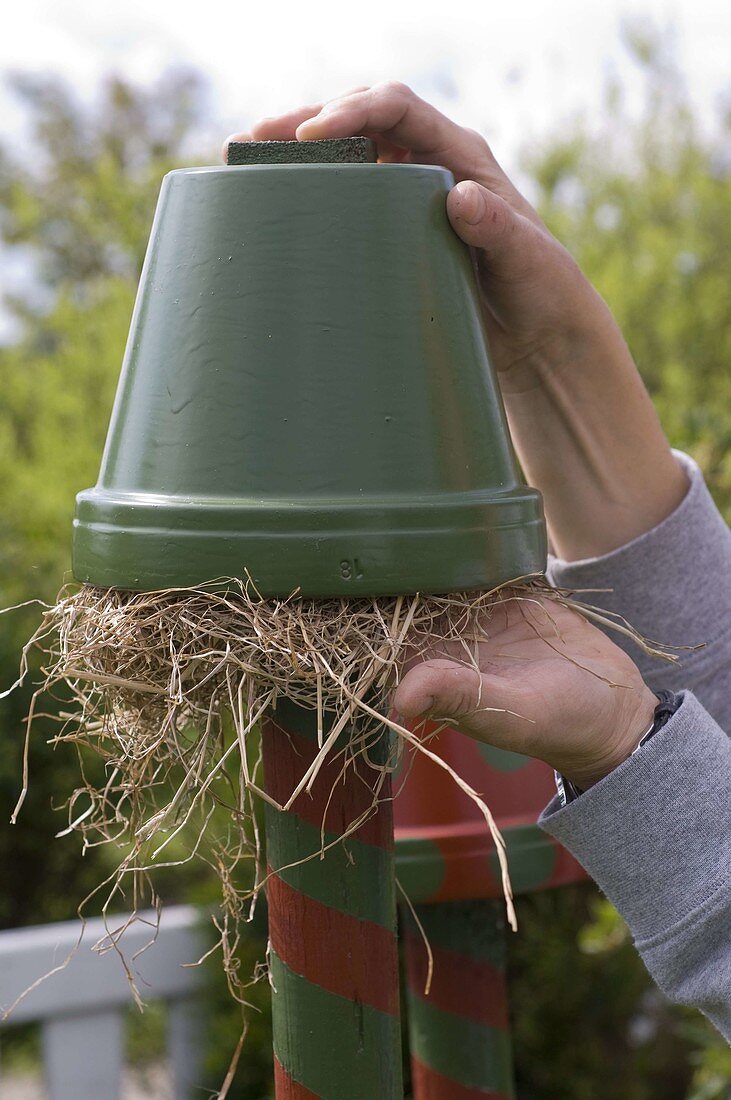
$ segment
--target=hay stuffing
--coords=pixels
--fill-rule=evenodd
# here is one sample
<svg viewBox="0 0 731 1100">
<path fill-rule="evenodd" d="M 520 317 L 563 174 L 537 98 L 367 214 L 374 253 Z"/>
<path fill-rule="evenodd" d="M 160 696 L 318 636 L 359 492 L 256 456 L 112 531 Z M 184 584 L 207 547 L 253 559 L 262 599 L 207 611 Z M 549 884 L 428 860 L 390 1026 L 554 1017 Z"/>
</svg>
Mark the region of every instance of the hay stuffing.
<svg viewBox="0 0 731 1100">
<path fill-rule="evenodd" d="M 151 875 L 156 869 L 198 859 L 208 862 L 221 883 L 221 909 L 214 919 L 231 992 L 244 1003 L 248 977 L 237 973 L 235 948 L 266 878 L 255 811 L 258 798 L 272 801 L 263 788 L 256 724 L 284 698 L 318 712 L 319 752 L 282 808 L 286 809 L 301 790 L 310 788 L 322 763 L 335 751 L 342 753 L 343 767 L 367 750 L 383 723 L 393 732 L 394 751 L 385 771 L 396 769 L 404 745 L 433 757 L 478 805 L 497 848 L 510 924 L 516 926 L 504 843 L 484 799 L 430 750 L 423 728 L 408 729 L 389 716 L 389 704 L 405 655 L 426 655 L 445 642 L 460 647 L 464 662 L 476 668 L 475 645 L 488 636 L 497 610 L 505 600 L 560 602 L 625 634 L 655 653 L 625 622 L 611 619 L 533 576 L 488 592 L 349 599 L 263 599 L 249 582 L 229 580 L 183 589 L 142 593 L 77 585 L 63 589 L 55 605 L 45 608 L 40 626 L 24 649 L 18 684 L 26 676 L 32 651 L 41 650 L 42 676 L 28 718 L 28 741 L 41 697 L 61 694 L 60 727 L 51 741 L 77 747 L 80 782 L 67 804 L 68 824 L 61 834 L 80 833 L 85 847 L 108 843 L 120 852 L 114 874 L 100 888 L 104 912 L 155 903 Z M 104 762 L 102 785 L 87 778 L 89 751 Z M 17 819 L 29 781 L 27 741 L 21 795 L 12 817 Z M 381 784 L 374 772 L 373 812 L 377 807 Z M 346 729 L 347 747 L 334 744 Z"/>
</svg>

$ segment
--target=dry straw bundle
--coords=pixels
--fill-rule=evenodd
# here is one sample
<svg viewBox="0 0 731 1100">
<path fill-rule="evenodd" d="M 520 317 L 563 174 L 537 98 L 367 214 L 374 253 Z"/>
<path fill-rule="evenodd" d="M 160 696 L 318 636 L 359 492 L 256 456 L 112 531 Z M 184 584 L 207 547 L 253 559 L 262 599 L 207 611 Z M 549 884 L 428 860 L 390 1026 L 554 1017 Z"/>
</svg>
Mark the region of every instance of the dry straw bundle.
<svg viewBox="0 0 731 1100">
<path fill-rule="evenodd" d="M 78 831 L 85 846 L 111 844 L 121 852 L 116 872 L 102 885 L 105 912 L 123 899 L 135 908 L 149 902 L 152 870 L 198 858 L 212 865 L 222 887 L 221 912 L 216 922 L 231 991 L 243 1001 L 246 983 L 237 975 L 235 947 L 265 879 L 255 810 L 257 798 L 273 802 L 262 786 L 256 726 L 282 697 L 318 713 L 319 752 L 281 809 L 287 809 L 300 792 L 311 787 L 322 764 L 333 752 L 341 755 L 340 775 L 360 755 L 366 754 L 384 723 L 394 732 L 394 752 L 386 768 L 374 770 L 372 812 L 377 808 L 383 776 L 397 766 L 404 744 L 436 760 L 478 805 L 497 846 L 510 922 L 516 925 L 504 844 L 487 805 L 476 791 L 431 751 L 421 729 L 410 729 L 389 717 L 389 698 L 406 657 L 432 655 L 448 646 L 452 657 L 476 668 L 476 646 L 489 636 L 497 614 L 506 601 L 518 601 L 526 611 L 559 603 L 630 636 L 644 648 L 657 653 L 623 621 L 608 618 L 534 576 L 485 592 L 347 599 L 262 598 L 251 583 L 231 579 L 193 587 L 144 593 L 75 585 L 62 591 L 55 605 L 45 608 L 40 626 L 24 648 L 18 684 L 27 674 L 32 650 L 42 652 L 42 678 L 29 713 L 22 791 L 12 819 L 18 816 L 28 784 L 28 745 L 39 698 L 64 686 L 59 729 L 52 741 L 78 747 L 81 781 L 67 803 L 68 824 L 61 835 Z M 102 784 L 87 778 L 89 750 L 105 762 Z M 345 836 L 359 827 L 364 818 L 352 823 Z"/>
</svg>

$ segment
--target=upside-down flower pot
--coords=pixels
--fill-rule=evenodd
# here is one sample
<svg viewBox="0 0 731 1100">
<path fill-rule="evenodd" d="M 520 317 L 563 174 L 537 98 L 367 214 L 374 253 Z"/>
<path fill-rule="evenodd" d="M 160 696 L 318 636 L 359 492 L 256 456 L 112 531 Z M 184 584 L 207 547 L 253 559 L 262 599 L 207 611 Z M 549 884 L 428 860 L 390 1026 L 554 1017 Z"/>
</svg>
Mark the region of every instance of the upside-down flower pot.
<svg viewBox="0 0 731 1100">
<path fill-rule="evenodd" d="M 220 578 L 250 576 L 261 595 L 352 596 L 480 589 L 544 569 L 546 547 L 540 495 L 523 484 L 513 453 L 494 373 L 488 358 L 471 255 L 449 226 L 444 201 L 454 178 L 443 168 L 405 164 L 349 163 L 266 163 L 267 149 L 251 147 L 259 163 L 172 171 L 164 181 L 143 271 L 98 483 L 78 496 L 73 549 L 74 574 L 85 583 L 138 590 L 185 586 Z"/>
</svg>

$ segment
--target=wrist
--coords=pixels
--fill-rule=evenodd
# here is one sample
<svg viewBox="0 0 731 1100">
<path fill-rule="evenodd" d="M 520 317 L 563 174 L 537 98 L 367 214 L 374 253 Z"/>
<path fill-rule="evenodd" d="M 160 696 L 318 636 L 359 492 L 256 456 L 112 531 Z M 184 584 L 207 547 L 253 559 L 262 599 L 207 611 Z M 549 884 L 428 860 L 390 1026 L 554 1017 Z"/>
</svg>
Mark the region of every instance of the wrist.
<svg viewBox="0 0 731 1100">
<path fill-rule="evenodd" d="M 582 404 L 585 398 L 591 399 L 597 385 L 610 390 L 613 374 L 636 368 L 624 336 L 607 305 L 571 260 L 575 275 L 568 282 L 556 271 L 551 282 L 562 286 L 560 305 L 549 301 L 539 304 L 537 311 L 543 314 L 539 324 L 533 322 L 528 332 L 512 332 L 503 336 L 498 354 L 493 354 L 504 400 L 522 406 L 526 395 L 546 389 L 553 390 L 557 378 L 566 379 L 570 392 L 578 391 Z"/>
<path fill-rule="evenodd" d="M 660 523 L 680 504 L 687 490 L 687 478 L 674 456 L 626 347 L 608 337 L 603 341 L 595 340 L 592 354 L 587 353 L 592 341 L 577 336 L 572 347 L 567 336 L 543 352 L 543 362 L 521 365 L 523 391 L 518 390 L 518 377 L 513 377 L 514 392 L 507 393 L 505 376 L 500 376 L 511 433 L 528 483 L 541 490 L 555 555 L 569 562 L 602 556 L 628 544 Z M 554 358 L 563 346 L 563 364 Z"/>
<path fill-rule="evenodd" d="M 629 755 L 630 757 L 639 751 L 664 726 L 680 707 L 684 697 L 663 689 L 655 698 L 656 704 L 654 709 L 652 722 Z M 581 786 L 574 781 L 556 771 L 555 776 L 560 803 L 564 807 L 584 793 L 592 785 L 591 778 Z M 597 782 L 611 773 L 612 768 L 603 775 L 599 775 L 593 782 Z M 625 760 L 620 760 L 614 767 L 618 767 Z"/>
<path fill-rule="evenodd" d="M 611 727 L 601 739 L 601 743 L 589 759 L 573 761 L 560 770 L 565 778 L 579 791 L 587 790 L 610 774 L 629 759 L 654 726 L 658 697 L 646 686 L 626 717 L 615 718 Z"/>
</svg>

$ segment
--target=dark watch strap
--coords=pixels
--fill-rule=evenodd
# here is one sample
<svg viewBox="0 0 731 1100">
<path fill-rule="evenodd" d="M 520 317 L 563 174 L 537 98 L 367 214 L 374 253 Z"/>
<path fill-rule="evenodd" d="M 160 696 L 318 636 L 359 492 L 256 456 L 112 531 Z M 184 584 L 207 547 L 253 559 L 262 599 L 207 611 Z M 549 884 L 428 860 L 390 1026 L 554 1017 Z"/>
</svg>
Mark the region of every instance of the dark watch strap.
<svg viewBox="0 0 731 1100">
<path fill-rule="evenodd" d="M 635 755 L 668 721 L 678 709 L 682 701 L 682 696 L 667 690 L 663 690 L 656 693 L 659 704 L 655 707 L 652 726 L 642 735 L 637 745 L 630 755 Z M 560 804 L 564 806 L 580 797 L 583 791 L 559 773 L 554 772 Z"/>
</svg>

